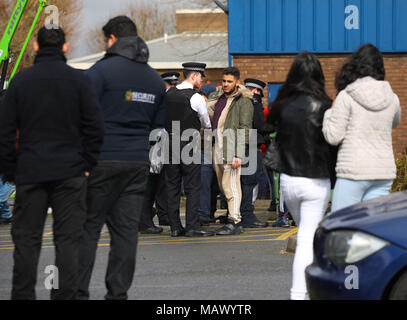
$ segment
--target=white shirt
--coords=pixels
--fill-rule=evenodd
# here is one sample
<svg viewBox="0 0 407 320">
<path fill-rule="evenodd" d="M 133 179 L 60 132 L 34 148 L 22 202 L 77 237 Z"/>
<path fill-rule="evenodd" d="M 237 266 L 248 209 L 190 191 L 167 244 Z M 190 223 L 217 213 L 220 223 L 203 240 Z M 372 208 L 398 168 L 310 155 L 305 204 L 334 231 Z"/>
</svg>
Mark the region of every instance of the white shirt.
<svg viewBox="0 0 407 320">
<path fill-rule="evenodd" d="M 204 98 L 201 94 L 197 93 L 195 93 L 191 98 L 190 100 L 191 108 L 198 113 L 199 119 L 203 128 L 205 129 L 209 129 L 211 128 L 211 124 L 209 116 L 207 109 L 206 102 Z M 186 81 L 183 81 L 182 83 L 176 86 L 176 88 L 180 90 L 185 89 L 193 89 L 193 85 Z"/>
</svg>

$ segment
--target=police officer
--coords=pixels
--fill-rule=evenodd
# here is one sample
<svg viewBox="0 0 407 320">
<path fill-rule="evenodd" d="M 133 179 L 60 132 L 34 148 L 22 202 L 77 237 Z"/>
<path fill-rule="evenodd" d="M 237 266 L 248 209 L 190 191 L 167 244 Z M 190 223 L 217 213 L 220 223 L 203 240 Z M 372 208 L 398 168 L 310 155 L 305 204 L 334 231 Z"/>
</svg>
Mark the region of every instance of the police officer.
<svg viewBox="0 0 407 320">
<path fill-rule="evenodd" d="M 162 78 L 165 83 L 167 91 L 171 88 L 177 85 L 179 82 L 180 73 L 176 72 L 166 72 L 161 75 Z"/>
<path fill-rule="evenodd" d="M 175 87 L 167 90 L 166 101 L 168 109 L 167 117 L 166 130 L 169 134 L 169 157 L 170 163 L 165 166 L 165 171 L 167 187 L 168 203 L 168 213 L 171 229 L 171 236 L 176 237 L 184 235 L 188 237 L 203 236 L 212 236 L 214 233 L 201 228 L 198 214 L 198 210 L 200 202 L 201 170 L 199 149 L 200 136 L 199 132 L 201 128 L 210 129 L 211 125 L 204 98 L 195 90 L 200 88 L 206 65 L 202 63 L 184 63 L 183 66 L 184 81 Z M 181 186 L 181 178 L 184 182 L 184 189 L 187 197 L 186 204 L 186 225 L 184 229 L 181 223 L 179 213 Z M 194 132 L 195 137 L 186 141 L 182 141 L 181 136 L 188 129 Z M 188 157 L 199 155 L 198 159 L 194 158 L 189 165 L 185 158 L 181 156 L 183 150 L 189 150 Z"/>
<path fill-rule="evenodd" d="M 263 110 L 262 99 L 264 96 L 263 91 L 266 85 L 263 81 L 251 78 L 249 78 L 244 81 L 246 88 L 252 91 L 253 95 L 252 102 L 254 110 L 253 115 L 253 129 L 257 129 L 257 145 L 258 149 L 257 154 L 257 169 L 255 174 L 251 175 L 241 175 L 242 201 L 241 206 L 242 224 L 244 228 L 263 228 L 268 226 L 268 222 L 259 221 L 254 213 L 253 196 L 253 192 L 258 182 L 263 169 L 262 162 L 262 156 L 260 150 L 260 146 L 267 143 L 267 136 L 272 132 L 272 128 L 265 122 Z"/>
</svg>

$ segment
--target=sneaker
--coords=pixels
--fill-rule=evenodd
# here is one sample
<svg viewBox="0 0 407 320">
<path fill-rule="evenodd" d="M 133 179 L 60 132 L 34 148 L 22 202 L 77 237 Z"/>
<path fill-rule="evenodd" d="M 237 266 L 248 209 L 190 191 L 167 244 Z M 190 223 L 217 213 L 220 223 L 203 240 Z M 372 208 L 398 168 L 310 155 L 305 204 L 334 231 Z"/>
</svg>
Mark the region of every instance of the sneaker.
<svg viewBox="0 0 407 320">
<path fill-rule="evenodd" d="M 7 224 L 11 223 L 12 219 L 12 213 L 10 209 L 9 208 L 7 201 L 2 201 L 4 202 L 0 202 L 0 224 Z"/>
<path fill-rule="evenodd" d="M 7 190 L 5 194 L 6 198 L 7 199 L 11 198 L 15 198 L 16 188 L 15 186 L 10 184 L 7 182 L 2 186 Z"/>
<path fill-rule="evenodd" d="M 289 220 L 288 217 L 279 217 L 272 225 L 272 227 L 280 227 L 289 228 L 290 226 Z"/>
</svg>

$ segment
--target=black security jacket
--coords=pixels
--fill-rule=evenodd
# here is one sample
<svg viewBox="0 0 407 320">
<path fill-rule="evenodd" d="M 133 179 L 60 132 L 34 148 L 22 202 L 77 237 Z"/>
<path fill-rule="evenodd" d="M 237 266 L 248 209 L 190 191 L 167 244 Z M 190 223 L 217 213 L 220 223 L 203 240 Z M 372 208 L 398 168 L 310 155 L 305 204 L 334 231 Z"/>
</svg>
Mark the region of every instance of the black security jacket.
<svg viewBox="0 0 407 320">
<path fill-rule="evenodd" d="M 105 136 L 99 160 L 135 161 L 149 163 L 149 156 L 150 146 L 149 137 L 151 130 L 165 127 L 166 112 L 165 97 L 165 85 L 159 74 L 147 64 L 149 53 L 146 43 L 139 37 L 122 37 L 106 52 L 105 57 L 94 65 L 87 73 L 91 79 L 101 105 L 104 124 Z"/>
<path fill-rule="evenodd" d="M 97 160 L 103 140 L 103 128 L 100 113 L 100 108 L 97 98 L 92 92 L 90 80 L 82 72 L 67 66 L 65 57 L 59 49 L 53 48 L 47 48 L 40 51 L 36 56 L 34 66 L 16 75 L 10 85 L 0 109 L 0 172 L 6 175 L 7 180 L 15 180 L 16 184 L 31 184 L 66 179 L 82 175 L 97 164 Z M 18 150 L 16 148 L 16 131 L 19 131 Z"/>
<path fill-rule="evenodd" d="M 322 124 L 325 111 L 331 106 L 331 101 L 322 102 L 308 95 L 302 94 L 287 101 L 279 107 L 272 107 L 267 121 L 275 126 L 277 132 L 276 141 L 280 155 L 280 164 L 281 172 L 291 176 L 315 178 L 330 178 L 333 183 L 335 176 L 336 148 L 330 146 L 325 140 L 322 131 Z"/>
</svg>

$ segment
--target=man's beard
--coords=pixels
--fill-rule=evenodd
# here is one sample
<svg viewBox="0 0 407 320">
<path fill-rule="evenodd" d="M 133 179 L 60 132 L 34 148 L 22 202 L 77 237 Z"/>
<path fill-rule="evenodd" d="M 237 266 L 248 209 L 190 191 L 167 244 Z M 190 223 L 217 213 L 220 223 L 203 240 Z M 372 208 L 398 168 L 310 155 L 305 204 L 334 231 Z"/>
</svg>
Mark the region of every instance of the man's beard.
<svg viewBox="0 0 407 320">
<path fill-rule="evenodd" d="M 201 86 L 201 84 L 196 81 L 193 85 L 195 87 L 193 88 L 199 90 Z"/>
<path fill-rule="evenodd" d="M 236 91 L 237 87 L 237 84 L 236 86 L 230 89 L 230 91 L 225 91 L 223 88 L 224 92 L 224 93 L 229 94 L 230 94 Z"/>
</svg>

